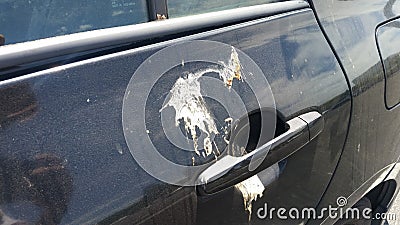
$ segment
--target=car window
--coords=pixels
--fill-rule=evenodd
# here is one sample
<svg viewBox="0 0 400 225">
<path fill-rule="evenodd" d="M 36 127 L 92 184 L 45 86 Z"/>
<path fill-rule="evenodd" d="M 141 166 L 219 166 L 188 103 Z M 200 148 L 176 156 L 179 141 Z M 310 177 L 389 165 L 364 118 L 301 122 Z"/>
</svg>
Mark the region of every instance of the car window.
<svg viewBox="0 0 400 225">
<path fill-rule="evenodd" d="M 5 39 L 5 44 L 9 44 L 68 34 L 85 31 L 111 27 L 140 23 L 149 21 L 146 0 L 81 0 L 77 1 L 65 0 L 0 0 L 0 35 L 3 35 Z"/>
<path fill-rule="evenodd" d="M 249 0 L 245 1 L 241 0 L 168 0 L 168 13 L 170 18 L 174 18 L 179 17 L 204 13 L 236 8 L 256 5 L 277 2 L 281 2 L 278 0 Z"/>
</svg>

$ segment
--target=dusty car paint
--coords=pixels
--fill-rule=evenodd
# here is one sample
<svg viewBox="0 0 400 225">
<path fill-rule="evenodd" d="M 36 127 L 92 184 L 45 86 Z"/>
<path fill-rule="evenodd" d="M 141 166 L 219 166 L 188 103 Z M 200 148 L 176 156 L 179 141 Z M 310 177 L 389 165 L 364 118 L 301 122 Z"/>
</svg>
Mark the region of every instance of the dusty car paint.
<svg viewBox="0 0 400 225">
<path fill-rule="evenodd" d="M 398 161 L 400 145 L 398 141 L 399 125 L 399 108 L 387 109 L 385 105 L 384 95 L 385 91 L 384 72 L 376 43 L 376 28 L 381 24 L 399 15 L 399 2 L 391 0 L 365 1 L 361 2 L 349 1 L 323 1 L 312 1 L 320 23 L 337 55 L 340 62 L 349 80 L 353 99 L 352 114 L 349 133 L 339 164 L 329 188 L 321 202 L 320 207 L 334 204 L 338 196 L 350 197 L 348 201 L 349 207 L 371 189 L 371 185 L 380 183 L 389 172 L 394 163 Z M 362 130 L 367 132 L 358 132 Z"/>
<path fill-rule="evenodd" d="M 125 91 L 131 77 L 142 62 L 154 52 L 178 42 L 196 39 L 218 41 L 231 45 L 249 55 L 263 71 L 274 93 L 277 111 L 284 121 L 311 110 L 319 111 L 325 119 L 325 127 L 322 133 L 308 145 L 287 159 L 287 164 L 278 180 L 267 187 L 263 194 L 252 206 L 254 210 L 267 202 L 272 205 L 304 207 L 317 205 L 326 189 L 339 159 L 346 135 L 350 116 L 350 94 L 345 77 L 331 49 L 321 31 L 310 8 L 260 18 L 216 29 L 212 28 L 192 35 L 153 44 L 138 46 L 128 50 L 64 65 L 0 82 L 0 91 L 10 97 L 9 90 L 18 90 L 29 105 L 35 106 L 27 110 L 21 109 L 13 97 L 2 99 L 4 109 L 1 120 L 0 156 L 5 163 L 1 165 L 2 177 L 18 176 L 2 188 L 1 206 L 6 207 L 10 216 L 23 215 L 25 219 L 32 221 L 42 220 L 62 224 L 81 224 L 85 223 L 118 224 L 130 223 L 139 224 L 217 224 L 248 223 L 248 214 L 245 210 L 243 196 L 237 188 L 231 188 L 212 196 L 199 196 L 194 188 L 184 188 L 166 184 L 149 176 L 130 155 L 123 133 L 121 121 L 122 104 Z M 159 115 L 162 105 L 161 101 L 148 101 L 148 134 L 156 144 L 163 146 L 165 156 L 183 163 L 192 164 L 192 156 L 170 151 L 173 147 L 160 135 L 159 118 L 151 115 Z M 248 111 L 258 109 L 257 101 L 243 82 L 233 82 L 231 88 L 235 88 L 243 95 Z M 169 82 L 155 91 L 155 96 L 164 96 L 170 91 L 179 76 L 172 73 Z M 41 203 L 24 205 L 11 204 L 20 200 Z M 262 223 L 266 222 L 251 216 L 251 223 Z M 51 210 L 42 215 L 41 207 Z M 264 93 L 261 88 L 255 92 Z M 136 146 L 143 149 L 148 146 Z"/>
</svg>

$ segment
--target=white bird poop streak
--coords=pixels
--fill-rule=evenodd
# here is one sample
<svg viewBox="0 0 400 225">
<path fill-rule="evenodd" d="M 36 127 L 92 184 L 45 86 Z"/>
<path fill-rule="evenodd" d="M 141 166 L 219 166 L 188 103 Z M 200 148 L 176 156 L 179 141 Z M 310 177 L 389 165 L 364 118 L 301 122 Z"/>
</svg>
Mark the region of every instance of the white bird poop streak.
<svg viewBox="0 0 400 225">
<path fill-rule="evenodd" d="M 235 185 L 235 186 L 242 194 L 244 203 L 244 207 L 247 212 L 248 210 L 249 216 L 249 222 L 251 218 L 253 200 L 254 201 L 256 201 L 258 197 L 262 198 L 265 188 L 258 175 L 255 175 L 243 181 Z"/>
<path fill-rule="evenodd" d="M 217 73 L 224 83 L 227 88 L 230 89 L 233 83 L 234 79 L 242 80 L 242 68 L 237 51 L 234 47 L 232 47 L 230 57 L 227 63 L 220 61 L 222 68 L 218 68 L 210 67 L 194 73 L 189 73 L 186 78 L 180 77 L 177 80 L 170 91 L 170 98 L 160 111 L 170 106 L 175 109 L 175 122 L 176 126 L 179 126 L 180 122 L 183 121 L 185 129 L 188 133 L 190 133 L 194 143 L 194 149 L 197 155 L 201 155 L 198 149 L 198 138 L 196 132 L 196 127 L 207 135 L 204 139 L 204 151 L 207 156 L 213 153 L 215 154 L 213 147 L 213 141 L 211 141 L 211 136 L 219 133 L 213 117 L 201 93 L 201 86 L 199 80 L 202 76 L 208 73 Z M 253 201 L 257 200 L 257 197 L 261 197 L 265 188 L 257 175 L 252 177 L 235 185 L 236 188 L 240 190 L 243 196 L 245 210 L 249 211 L 249 221 L 251 217 L 252 203 Z M 234 119 L 226 117 L 225 122 L 231 123 Z M 215 150 L 218 152 L 217 146 L 214 142 Z M 184 61 L 182 59 L 182 66 L 184 65 Z M 193 164 L 194 166 L 194 158 L 192 158 Z"/>
<path fill-rule="evenodd" d="M 171 90 L 171 96 L 168 102 L 161 110 L 169 106 L 173 107 L 175 110 L 175 122 L 177 127 L 181 119 L 183 120 L 186 131 L 191 134 L 194 144 L 194 150 L 199 155 L 196 131 L 196 127 L 208 136 L 204 139 L 205 145 L 205 150 L 207 155 L 212 154 L 212 147 L 210 137 L 211 134 L 218 134 L 217 128 L 211 113 L 208 109 L 204 100 L 201 94 L 200 82 L 197 80 L 205 73 L 197 73 L 195 74 L 189 74 L 186 79 L 181 77 L 176 82 Z"/>
<path fill-rule="evenodd" d="M 237 52 L 233 46 L 231 52 L 231 54 L 228 63 L 220 62 L 222 65 L 222 69 L 212 67 L 193 73 L 189 73 L 186 78 L 180 77 L 177 80 L 170 91 L 170 98 L 160 111 L 171 105 L 175 110 L 175 122 L 178 127 L 182 119 L 187 132 L 190 133 L 194 143 L 194 149 L 196 154 L 200 155 L 198 148 L 198 138 L 196 134 L 196 127 L 207 135 L 204 139 L 204 149 L 207 156 L 214 152 L 211 136 L 219 133 L 212 115 L 201 93 L 201 86 L 199 80 L 202 76 L 208 73 L 218 73 L 227 88 L 231 88 L 233 80 L 235 79 L 242 80 L 242 75 L 241 66 Z"/>
</svg>

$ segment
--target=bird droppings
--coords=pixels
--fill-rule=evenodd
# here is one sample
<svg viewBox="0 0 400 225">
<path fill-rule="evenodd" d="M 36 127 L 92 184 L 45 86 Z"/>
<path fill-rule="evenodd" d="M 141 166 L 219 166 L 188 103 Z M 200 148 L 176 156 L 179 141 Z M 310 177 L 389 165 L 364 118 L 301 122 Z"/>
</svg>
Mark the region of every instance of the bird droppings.
<svg viewBox="0 0 400 225">
<path fill-rule="evenodd" d="M 224 67 L 223 73 L 220 73 L 220 76 L 223 80 L 225 84 L 228 88 L 231 88 L 234 79 L 241 80 L 242 80 L 242 68 L 237 51 L 233 46 L 231 50 L 231 55 L 229 60 L 227 64 L 221 61 L 220 63 L 225 66 Z"/>
<path fill-rule="evenodd" d="M 198 80 L 204 73 L 204 71 L 193 74 L 188 74 L 187 79 L 180 77 L 178 79 L 171 90 L 171 96 L 169 100 L 166 104 L 160 111 L 169 106 L 173 107 L 175 110 L 175 120 L 176 126 L 179 126 L 180 120 L 184 121 L 184 126 L 187 133 L 191 135 L 194 143 L 194 149 L 196 154 L 200 155 L 197 142 L 198 138 L 196 132 L 196 127 L 206 134 L 208 139 L 211 134 L 219 134 L 214 120 L 201 94 L 200 82 Z M 210 150 L 206 152 L 209 154 Z"/>
<path fill-rule="evenodd" d="M 227 117 L 224 121 L 227 123 L 232 123 L 233 121 L 233 119 L 229 117 L 228 119 Z"/>
<path fill-rule="evenodd" d="M 233 119 L 229 117 L 230 118 L 227 118 L 224 120 L 226 124 L 223 126 L 224 136 L 223 134 L 223 139 L 226 144 L 229 144 L 229 140 L 227 138 L 229 135 L 229 130 L 231 125 L 233 121 Z"/>
<path fill-rule="evenodd" d="M 158 21 L 161 20 L 166 20 L 167 19 L 166 15 L 162 14 L 156 14 L 157 19 Z"/>
<path fill-rule="evenodd" d="M 123 150 L 121 145 L 118 143 L 116 143 L 116 148 L 118 153 L 122 155 L 123 154 Z"/>
<path fill-rule="evenodd" d="M 23 176 L 22 178 L 25 180 L 28 185 L 29 188 L 33 186 L 33 185 L 27 177 Z"/>
<path fill-rule="evenodd" d="M 210 155 L 213 151 L 212 143 L 209 137 L 206 137 L 204 140 L 204 146 L 206 154 L 206 155 Z"/>
<path fill-rule="evenodd" d="M 243 82 L 244 78 L 242 71 L 242 66 L 240 62 L 238 53 L 234 47 L 232 47 L 230 56 L 227 62 L 220 61 L 222 68 L 213 66 L 207 68 L 193 73 L 189 72 L 186 76 L 178 78 L 170 91 L 169 98 L 159 112 L 168 107 L 173 107 L 175 110 L 175 125 L 178 127 L 182 122 L 188 135 L 190 135 L 193 141 L 194 149 L 197 155 L 205 157 L 214 154 L 216 161 L 220 153 L 216 143 L 211 139 L 212 135 L 219 134 L 215 120 L 201 93 L 201 85 L 199 79 L 204 75 L 208 73 L 217 73 L 225 86 L 230 90 L 235 79 Z M 258 198 L 262 196 L 265 189 L 259 177 L 256 175 L 254 176 L 235 185 L 235 186 L 243 195 L 245 210 L 249 212 L 249 220 L 251 219 L 252 203 Z M 235 119 L 229 117 L 225 119 L 225 124 L 220 128 L 224 132 L 223 139 L 229 145 L 227 137 L 229 133 L 229 128 Z M 200 154 L 196 129 L 204 132 L 206 136 L 203 142 L 204 150 Z M 237 150 L 242 154 L 246 154 L 245 148 Z M 195 158 L 193 155 L 192 160 L 192 165 L 195 166 Z M 183 59 L 181 65 L 183 68 L 185 64 Z"/>
<path fill-rule="evenodd" d="M 265 188 L 259 177 L 255 175 L 235 185 L 235 189 L 236 188 L 241 192 L 243 197 L 245 210 L 249 213 L 249 222 L 251 218 L 252 208 L 252 202 L 257 200 L 257 198 L 262 197 Z"/>
<path fill-rule="evenodd" d="M 223 139 L 226 144 L 229 144 L 229 140 L 225 137 L 227 136 L 224 136 Z"/>
<path fill-rule="evenodd" d="M 243 80 L 242 75 L 242 68 L 237 51 L 234 47 L 232 47 L 230 57 L 227 63 L 220 61 L 222 68 L 216 68 L 214 65 L 208 68 L 192 73 L 189 72 L 186 77 L 179 77 L 170 91 L 170 98 L 160 110 L 160 112 L 167 107 L 173 107 L 175 110 L 175 125 L 178 126 L 182 121 L 184 124 L 185 130 L 191 137 L 193 141 L 195 154 L 205 157 L 213 153 L 216 155 L 217 148 L 214 152 L 213 142 L 211 139 L 212 135 L 216 135 L 219 134 L 215 121 L 201 93 L 201 86 L 199 80 L 202 76 L 208 73 L 217 73 L 224 83 L 227 88 L 230 89 L 234 80 L 234 79 Z M 198 138 L 196 132 L 196 128 L 205 133 L 206 136 L 203 142 L 205 151 L 200 154 L 198 142 Z M 228 118 L 228 121 L 233 121 L 233 118 Z M 182 66 L 184 66 L 184 60 L 182 60 Z"/>
</svg>

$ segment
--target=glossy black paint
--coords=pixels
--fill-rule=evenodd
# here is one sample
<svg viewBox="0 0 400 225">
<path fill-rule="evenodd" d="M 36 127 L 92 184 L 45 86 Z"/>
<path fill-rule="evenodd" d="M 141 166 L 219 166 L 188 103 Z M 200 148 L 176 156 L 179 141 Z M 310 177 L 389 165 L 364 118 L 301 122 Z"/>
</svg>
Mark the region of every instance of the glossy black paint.
<svg viewBox="0 0 400 225">
<path fill-rule="evenodd" d="M 279 179 L 268 187 L 263 197 L 254 204 L 253 210 L 267 203 L 276 206 L 294 206 L 301 207 L 317 205 L 329 182 L 340 155 L 345 138 L 350 112 L 350 97 L 346 80 L 334 56 L 322 34 L 312 12 L 308 9 L 265 18 L 196 35 L 66 65 L 1 82 L 0 91 L 4 97 L 2 101 L 0 155 L 5 163 L 1 165 L 2 185 L 1 208 L 12 216 L 17 215 L 27 220 L 46 223 L 77 224 L 90 223 L 113 224 L 219 224 L 224 223 L 233 224 L 248 223 L 240 193 L 235 188 L 207 198 L 197 196 L 194 188 L 182 188 L 165 184 L 153 178 L 140 168 L 130 154 L 124 139 L 121 122 L 122 99 L 128 82 L 138 66 L 155 51 L 179 41 L 195 39 L 206 39 L 230 44 L 248 54 L 262 69 L 271 85 L 278 110 L 285 121 L 306 112 L 315 110 L 323 114 L 325 125 L 323 132 L 314 140 L 286 160 L 287 164 Z M 265 223 L 255 217 L 253 212 L 252 223 Z"/>
<path fill-rule="evenodd" d="M 359 1 L 333 1 L 318 0 L 312 1 L 316 14 L 327 37 L 335 51 L 342 66 L 349 80 L 353 99 L 352 114 L 348 136 L 343 153 L 331 183 L 319 206 L 321 208 L 330 205 L 336 205 L 336 200 L 340 195 L 348 198 L 348 207 L 352 206 L 364 195 L 383 180 L 398 159 L 400 153 L 398 137 L 400 130 L 399 107 L 394 107 L 389 111 L 385 105 L 385 91 L 384 72 L 381 60 L 379 56 L 376 37 L 376 28 L 399 15 L 399 2 L 395 0 Z M 387 92 L 386 99 L 397 99 L 397 92 Z M 320 224 L 320 220 L 310 224 Z M 384 43 L 385 46 L 391 43 Z"/>
</svg>

